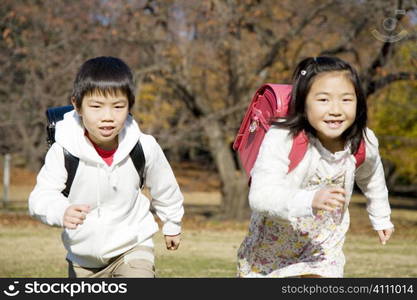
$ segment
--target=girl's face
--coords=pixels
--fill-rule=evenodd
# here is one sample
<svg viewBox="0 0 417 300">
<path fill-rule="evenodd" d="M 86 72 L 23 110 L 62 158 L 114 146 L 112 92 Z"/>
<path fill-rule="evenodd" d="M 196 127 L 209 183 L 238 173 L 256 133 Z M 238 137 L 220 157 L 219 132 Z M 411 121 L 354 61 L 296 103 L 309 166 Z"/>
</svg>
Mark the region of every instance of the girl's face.
<svg viewBox="0 0 417 300">
<path fill-rule="evenodd" d="M 121 93 L 106 96 L 100 93 L 93 93 L 84 96 L 81 107 L 78 112 L 82 119 L 83 124 L 88 133 L 89 138 L 102 149 L 109 150 L 115 149 L 118 144 L 118 134 L 123 129 L 125 121 L 128 115 L 129 110 L 127 97 Z"/>
<path fill-rule="evenodd" d="M 342 133 L 350 127 L 354 123 L 356 116 L 356 112 L 357 100 L 354 86 L 347 76 L 347 72 L 338 71 L 318 74 L 314 79 L 306 100 L 306 113 L 308 121 L 315 130 L 318 138 L 325 148 L 332 152 L 343 150 L 345 141 L 342 138 Z"/>
</svg>

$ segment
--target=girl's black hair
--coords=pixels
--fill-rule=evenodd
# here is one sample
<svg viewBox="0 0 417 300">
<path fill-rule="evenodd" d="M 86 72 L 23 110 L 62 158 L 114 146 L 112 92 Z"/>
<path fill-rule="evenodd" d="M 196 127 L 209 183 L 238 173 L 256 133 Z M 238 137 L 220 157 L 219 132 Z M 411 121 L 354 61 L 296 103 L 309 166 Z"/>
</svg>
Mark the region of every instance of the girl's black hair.
<svg viewBox="0 0 417 300">
<path fill-rule="evenodd" d="M 323 57 L 310 57 L 302 60 L 297 66 L 293 74 L 293 86 L 288 116 L 279 120 L 272 122 L 272 124 L 282 128 L 288 128 L 291 134 L 295 136 L 303 130 L 309 135 L 316 136 L 315 129 L 308 123 L 307 116 L 305 109 L 306 99 L 316 75 L 326 72 L 335 72 L 346 71 L 347 77 L 353 84 L 356 94 L 357 102 L 356 113 L 356 117 L 354 122 L 342 135 L 345 141 L 352 141 L 351 149 L 353 154 L 357 151 L 360 142 L 363 137 L 367 123 L 367 108 L 366 99 L 356 70 L 346 62 L 339 58 L 322 56 Z"/>
<path fill-rule="evenodd" d="M 119 58 L 102 56 L 90 59 L 82 64 L 76 76 L 71 97 L 75 101 L 76 107 L 80 109 L 84 95 L 97 92 L 106 95 L 116 95 L 119 91 L 128 98 L 129 111 L 133 105 L 135 101 L 133 80 L 133 76 L 131 71 L 127 64 Z"/>
</svg>

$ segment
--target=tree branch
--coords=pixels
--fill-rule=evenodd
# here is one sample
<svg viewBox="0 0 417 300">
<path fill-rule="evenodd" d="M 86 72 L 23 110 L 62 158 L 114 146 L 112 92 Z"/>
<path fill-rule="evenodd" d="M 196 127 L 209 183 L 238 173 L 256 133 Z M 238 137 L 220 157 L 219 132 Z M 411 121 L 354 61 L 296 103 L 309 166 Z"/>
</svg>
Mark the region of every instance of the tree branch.
<svg viewBox="0 0 417 300">
<path fill-rule="evenodd" d="M 377 80 L 371 81 L 368 85 L 368 87 L 366 95 L 367 97 L 372 94 L 378 90 L 379 90 L 393 82 L 403 80 L 416 80 L 417 78 L 417 73 L 400 72 L 393 74 L 389 74 L 386 76 Z"/>
<path fill-rule="evenodd" d="M 357 61 L 359 60 L 359 53 L 354 48 L 347 46 L 355 39 L 356 39 L 363 30 L 368 22 L 368 18 L 366 17 L 359 22 L 354 23 L 354 29 L 352 34 L 348 35 L 343 35 L 348 38 L 346 38 L 338 45 L 333 48 L 328 49 L 321 52 L 320 55 L 335 55 L 341 53 L 352 53 Z"/>
<path fill-rule="evenodd" d="M 364 83 L 365 95 L 369 95 L 375 92 L 376 88 L 372 85 L 376 83 L 371 79 L 377 74 L 377 70 L 385 66 L 389 59 L 389 57 L 393 55 L 395 50 L 394 43 L 388 40 L 387 39 L 382 46 L 379 52 L 368 68 L 362 73 L 360 77 L 363 78 Z M 396 14 L 395 17 L 399 23 L 405 16 L 405 14 Z M 399 10 L 403 9 L 403 1 L 399 0 L 398 2 L 397 9 Z"/>
<path fill-rule="evenodd" d="M 186 106 L 195 117 L 200 117 L 205 114 L 204 113 L 196 104 L 196 100 L 193 94 L 183 85 L 177 81 L 171 78 L 166 78 L 167 82 L 174 90 L 177 95 L 183 100 L 186 105 Z"/>
<path fill-rule="evenodd" d="M 279 50 L 289 42 L 289 41 L 300 33 L 320 12 L 335 4 L 335 1 L 330 1 L 319 6 L 315 9 L 309 14 L 303 18 L 297 27 L 292 30 L 288 31 L 286 35 L 274 42 L 269 52 L 265 56 L 256 70 L 256 74 L 258 75 L 263 72 L 266 68 L 270 67 L 275 61 L 279 53 Z"/>
</svg>

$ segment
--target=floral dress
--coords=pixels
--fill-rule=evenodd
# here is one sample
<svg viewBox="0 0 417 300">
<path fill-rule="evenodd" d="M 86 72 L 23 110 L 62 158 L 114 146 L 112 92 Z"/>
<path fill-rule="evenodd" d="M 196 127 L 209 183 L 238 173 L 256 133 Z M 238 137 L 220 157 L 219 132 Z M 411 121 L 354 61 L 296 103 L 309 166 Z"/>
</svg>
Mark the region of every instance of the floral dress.
<svg viewBox="0 0 417 300">
<path fill-rule="evenodd" d="M 337 209 L 331 212 L 319 210 L 313 212 L 314 216 L 294 218 L 288 221 L 273 218 L 253 212 L 249 228 L 249 232 L 238 251 L 238 277 L 289 277 L 305 275 L 319 275 L 325 277 L 343 277 L 343 271 L 345 259 L 342 249 L 350 221 L 348 208 L 346 204 L 343 208 Z M 314 151 L 319 151 L 321 158 L 314 175 L 306 179 L 301 188 L 308 190 L 320 189 L 326 186 L 335 186 L 345 188 L 347 180 L 352 178 L 355 168 L 350 157 L 350 147 L 348 146 L 343 150 L 333 154 L 323 147 L 317 139 L 312 140 Z M 348 204 L 352 189 L 350 183 L 345 195 Z"/>
</svg>

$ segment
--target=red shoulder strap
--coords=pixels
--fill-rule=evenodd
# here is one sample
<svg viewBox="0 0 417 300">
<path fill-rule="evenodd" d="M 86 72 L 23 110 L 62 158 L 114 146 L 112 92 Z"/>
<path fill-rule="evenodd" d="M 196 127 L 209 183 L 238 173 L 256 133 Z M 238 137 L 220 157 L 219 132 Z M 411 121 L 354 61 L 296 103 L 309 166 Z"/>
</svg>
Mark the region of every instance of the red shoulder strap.
<svg viewBox="0 0 417 300">
<path fill-rule="evenodd" d="M 303 158 L 307 150 L 308 146 L 308 138 L 304 131 L 301 131 L 294 139 L 293 137 L 293 142 L 291 150 L 289 154 L 289 158 L 290 162 L 287 174 L 296 168 Z M 362 139 L 360 143 L 357 151 L 354 155 L 356 162 L 356 169 L 365 161 L 366 155 L 366 148 L 364 139 Z"/>
<path fill-rule="evenodd" d="M 308 146 L 308 138 L 304 131 L 302 131 L 293 138 L 293 142 L 291 150 L 289 154 L 289 158 L 290 162 L 288 170 L 287 174 L 288 173 L 289 173 L 294 169 L 296 168 L 303 158 L 307 150 Z"/>
<path fill-rule="evenodd" d="M 360 143 L 357 151 L 354 156 L 356 161 L 356 168 L 357 168 L 365 161 L 366 155 L 366 150 L 365 141 L 362 137 L 362 139 Z"/>
</svg>

